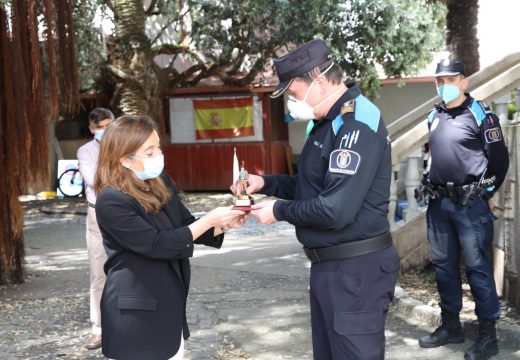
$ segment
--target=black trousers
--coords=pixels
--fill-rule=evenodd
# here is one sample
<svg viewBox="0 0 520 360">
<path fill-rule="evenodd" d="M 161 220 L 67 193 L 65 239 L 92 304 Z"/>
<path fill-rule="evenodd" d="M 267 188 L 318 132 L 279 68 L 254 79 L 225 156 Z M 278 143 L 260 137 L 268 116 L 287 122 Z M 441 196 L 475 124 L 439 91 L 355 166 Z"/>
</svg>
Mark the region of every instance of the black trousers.
<svg viewBox="0 0 520 360">
<path fill-rule="evenodd" d="M 312 264 L 310 280 L 310 299 L 314 360 L 384 360 L 385 342 L 384 328 L 389 305 L 393 298 L 395 286 L 399 271 L 399 257 L 395 247 L 391 247 L 365 255 L 344 259 Z"/>
</svg>

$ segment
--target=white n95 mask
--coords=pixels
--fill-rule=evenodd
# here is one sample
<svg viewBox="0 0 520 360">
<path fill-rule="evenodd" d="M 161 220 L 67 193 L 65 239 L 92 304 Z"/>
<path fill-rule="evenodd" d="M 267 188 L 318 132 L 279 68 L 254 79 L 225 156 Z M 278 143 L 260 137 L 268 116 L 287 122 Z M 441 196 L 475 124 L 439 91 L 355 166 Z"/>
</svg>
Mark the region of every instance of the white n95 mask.
<svg viewBox="0 0 520 360">
<path fill-rule="evenodd" d="M 303 100 L 297 100 L 294 96 L 290 95 L 288 96 L 287 107 L 289 111 L 291 116 L 295 119 L 301 120 L 305 121 L 315 119 L 314 109 L 320 105 L 331 97 L 337 94 L 342 88 L 341 86 L 332 94 L 331 94 L 324 99 L 313 107 L 306 102 L 308 96 L 317 77 L 312 81 L 312 82 L 307 91 L 305 96 Z M 326 70 L 321 73 L 318 77 L 323 75 L 327 73 L 332 67 L 334 64 L 333 62 Z"/>
<path fill-rule="evenodd" d="M 298 100 L 290 95 L 288 96 L 287 107 L 291 115 L 294 119 L 303 120 L 310 120 L 315 118 L 314 108 L 309 105 L 305 100 Z"/>
</svg>

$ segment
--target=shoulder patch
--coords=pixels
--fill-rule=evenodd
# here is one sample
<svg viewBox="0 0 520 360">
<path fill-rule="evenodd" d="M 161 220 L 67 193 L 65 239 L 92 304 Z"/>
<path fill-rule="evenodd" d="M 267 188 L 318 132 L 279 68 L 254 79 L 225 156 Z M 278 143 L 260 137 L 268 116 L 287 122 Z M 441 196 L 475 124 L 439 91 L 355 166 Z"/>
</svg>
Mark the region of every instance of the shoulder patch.
<svg viewBox="0 0 520 360">
<path fill-rule="evenodd" d="M 356 121 L 362 122 L 375 132 L 377 132 L 379 124 L 381 114 L 379 109 L 370 101 L 365 97 L 363 95 L 359 95 L 355 100 L 356 101 L 355 112 L 355 117 Z"/>
<path fill-rule="evenodd" d="M 349 175 L 353 175 L 357 173 L 361 159 L 361 156 L 356 152 L 351 150 L 343 149 L 339 149 L 334 151 L 330 154 L 329 167 L 329 172 L 342 174 Z"/>
<path fill-rule="evenodd" d="M 500 141 L 501 139 L 502 141 L 502 137 L 501 133 L 500 128 L 496 127 L 494 128 L 492 128 L 485 131 L 485 139 L 487 143 L 491 143 Z"/>
<path fill-rule="evenodd" d="M 478 101 L 474 99 L 473 100 L 468 108 L 472 113 L 475 119 L 478 126 L 480 127 L 485 118 L 493 114 L 493 112 L 488 108 L 486 109 L 483 104 Z"/>
</svg>

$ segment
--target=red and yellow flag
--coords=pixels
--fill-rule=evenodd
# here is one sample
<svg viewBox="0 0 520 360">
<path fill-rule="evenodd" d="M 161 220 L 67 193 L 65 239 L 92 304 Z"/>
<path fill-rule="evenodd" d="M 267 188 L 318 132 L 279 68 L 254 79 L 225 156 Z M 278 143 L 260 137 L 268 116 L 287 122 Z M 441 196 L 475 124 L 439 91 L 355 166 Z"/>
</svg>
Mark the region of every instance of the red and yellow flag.
<svg viewBox="0 0 520 360">
<path fill-rule="evenodd" d="M 251 98 L 228 99 L 210 100 L 193 100 L 195 122 L 196 140 L 209 139 L 239 137 L 251 136 L 254 135 L 253 124 L 253 99 Z"/>
</svg>

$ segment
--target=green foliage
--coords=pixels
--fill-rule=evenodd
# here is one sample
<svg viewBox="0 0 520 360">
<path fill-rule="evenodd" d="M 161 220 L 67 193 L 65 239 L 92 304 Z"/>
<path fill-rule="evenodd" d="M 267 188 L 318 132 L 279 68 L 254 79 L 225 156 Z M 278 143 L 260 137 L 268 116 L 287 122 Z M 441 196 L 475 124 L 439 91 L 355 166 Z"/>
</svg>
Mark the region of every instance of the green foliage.
<svg viewBox="0 0 520 360">
<path fill-rule="evenodd" d="M 191 35 L 194 42 L 194 47 L 202 51 L 207 58 L 217 63 L 233 58 L 239 58 L 239 54 L 245 53 L 251 57 L 261 57 L 267 55 L 271 57 L 276 49 L 286 44 L 298 44 L 312 39 L 317 29 L 315 18 L 319 18 L 320 8 L 325 1 L 301 0 L 303 1 L 273 0 L 223 1 L 202 0 L 191 2 L 192 9 L 192 30 Z M 243 65 L 246 70 L 250 60 L 245 59 Z"/>
<path fill-rule="evenodd" d="M 73 3 L 73 17 L 76 37 L 75 40 L 77 52 L 77 59 L 81 91 L 89 90 L 95 87 L 96 83 L 96 79 L 100 77 L 102 64 L 105 62 L 105 52 L 103 44 L 101 29 L 93 26 L 94 18 L 96 14 L 96 10 L 103 11 L 104 7 L 100 7 L 100 0 L 75 0 Z"/>
<path fill-rule="evenodd" d="M 164 44 L 169 41 L 174 46 L 184 39 L 189 39 L 186 50 L 182 50 L 185 62 L 199 64 L 199 69 L 192 75 L 201 77 L 225 74 L 228 79 L 250 73 L 248 82 L 253 79 L 255 74 L 271 67 L 273 58 L 286 52 L 288 45 L 298 45 L 317 37 L 323 38 L 331 47 L 336 59 L 349 78 L 359 80 L 369 95 L 374 96 L 379 88 L 379 78 L 385 75 L 399 77 L 412 76 L 431 61 L 433 53 L 442 46 L 445 12 L 445 4 L 427 4 L 425 0 L 352 0 L 348 1 L 330 0 L 187 0 L 183 9 L 178 9 L 178 1 L 158 1 L 149 19 L 158 21 L 158 14 L 161 20 L 156 30 L 167 24 L 170 36 L 162 36 L 154 45 L 154 50 L 159 52 L 162 43 L 162 53 L 174 54 L 179 49 L 164 51 Z M 95 0 L 80 0 L 75 3 L 77 21 L 85 24 L 77 26 L 82 33 L 78 45 L 85 61 L 84 69 L 93 68 L 97 65 L 86 65 L 90 59 L 98 60 L 100 47 L 91 41 L 95 36 L 93 28 L 84 22 L 93 17 L 87 14 Z M 185 86 L 191 84 L 185 80 L 180 84 Z M 80 13 L 81 4 L 87 4 Z"/>
<path fill-rule="evenodd" d="M 382 69 L 387 77 L 414 76 L 431 61 L 433 53 L 442 46 L 445 11 L 444 5 L 438 4 L 427 5 L 424 1 L 410 0 L 379 0 L 369 1 L 357 0 L 338 5 L 338 11 L 332 14 L 325 39 L 334 49 L 337 58 L 348 76 L 361 80 L 364 88 L 369 94 L 374 95 L 378 88 L 380 75 L 377 70 Z"/>
</svg>

